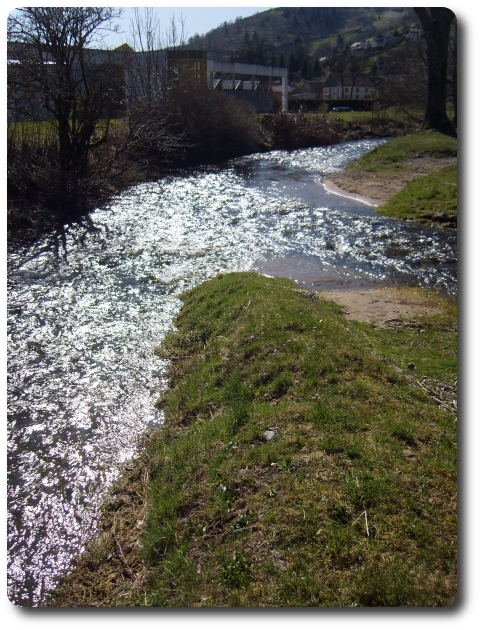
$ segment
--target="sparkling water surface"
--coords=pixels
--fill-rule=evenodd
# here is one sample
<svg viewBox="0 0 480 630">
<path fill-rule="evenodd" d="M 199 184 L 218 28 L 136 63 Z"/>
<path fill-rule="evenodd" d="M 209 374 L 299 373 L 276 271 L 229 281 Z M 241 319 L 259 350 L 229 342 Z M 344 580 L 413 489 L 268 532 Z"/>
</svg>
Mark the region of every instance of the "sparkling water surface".
<svg viewBox="0 0 480 630">
<path fill-rule="evenodd" d="M 173 327 L 172 321 L 181 306 L 180 292 L 222 272 L 249 270 L 288 277 L 313 288 L 353 288 L 392 283 L 427 286 L 456 295 L 456 231 L 421 227 L 383 217 L 364 204 L 324 191 L 321 177 L 340 168 L 381 142 L 374 139 L 333 146 L 289 152 L 279 151 L 237 159 L 221 167 L 193 170 L 133 187 L 81 221 L 47 235 L 33 245 L 8 256 L 8 582 L 10 599 L 20 605 L 37 605 L 94 532 L 99 507 L 123 462 L 136 454 L 138 438 L 150 427 L 163 421 L 153 405 L 164 382 L 166 364 L 154 356 L 153 349 Z"/>
</svg>

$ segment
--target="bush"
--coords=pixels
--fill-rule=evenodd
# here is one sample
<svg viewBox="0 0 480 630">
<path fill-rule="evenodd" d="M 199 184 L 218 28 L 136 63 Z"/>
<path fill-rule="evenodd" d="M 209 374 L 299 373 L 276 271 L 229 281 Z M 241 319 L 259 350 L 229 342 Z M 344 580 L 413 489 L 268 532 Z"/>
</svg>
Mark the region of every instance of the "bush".
<svg viewBox="0 0 480 630">
<path fill-rule="evenodd" d="M 35 229 L 38 222 L 54 222 L 53 216 L 66 214 L 65 209 L 69 208 L 68 215 L 72 216 L 83 210 L 83 197 L 79 192 L 79 183 L 77 178 L 71 174 L 61 173 L 58 157 L 58 147 L 56 142 L 48 139 L 38 141 L 10 143 L 7 160 L 7 198 L 9 202 L 7 214 L 8 231 Z"/>
<path fill-rule="evenodd" d="M 317 116 L 309 116 L 303 113 L 293 114 L 281 113 L 273 116 L 264 116 L 263 120 L 264 126 L 271 137 L 272 142 L 275 148 L 282 149 L 293 149 L 334 144 L 344 139 L 335 130 L 335 126 Z"/>
<path fill-rule="evenodd" d="M 87 212 L 105 201 L 124 186 L 132 183 L 138 175 L 138 166 L 133 162 L 128 163 L 128 155 L 120 150 L 125 145 L 126 127 L 123 123 L 110 130 L 109 141 L 90 153 L 87 174 L 82 176 L 74 172 L 62 172 L 59 157 L 58 139 L 54 125 L 50 121 L 28 122 L 8 125 L 9 135 L 7 157 L 7 223 L 9 246 L 15 247 L 18 243 L 30 240 L 45 230 L 55 228 Z"/>
<path fill-rule="evenodd" d="M 129 121 L 130 133 L 128 153 L 129 159 L 153 175 L 156 169 L 203 164 L 220 163 L 232 158 L 258 151 L 260 146 L 260 126 L 256 119 L 254 109 L 247 103 L 241 102 L 222 92 L 213 91 L 198 86 L 194 89 L 189 85 L 171 89 L 167 101 L 152 104 L 130 113 Z"/>
<path fill-rule="evenodd" d="M 208 90 L 207 88 L 193 89 L 186 87 L 175 92 L 167 106 L 167 110 L 174 119 L 177 133 L 181 134 L 182 140 L 187 147 L 182 156 L 182 163 L 186 165 L 213 163 L 219 163 L 232 158 L 258 151 L 260 144 L 260 126 L 256 119 L 254 110 L 248 103 L 239 101 L 224 92 Z"/>
</svg>

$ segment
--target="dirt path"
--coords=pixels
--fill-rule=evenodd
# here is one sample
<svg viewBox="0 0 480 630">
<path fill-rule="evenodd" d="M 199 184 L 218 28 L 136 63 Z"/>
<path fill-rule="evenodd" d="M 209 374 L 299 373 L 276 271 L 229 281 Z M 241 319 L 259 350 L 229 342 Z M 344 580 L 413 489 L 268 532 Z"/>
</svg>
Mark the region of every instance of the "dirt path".
<svg viewBox="0 0 480 630">
<path fill-rule="evenodd" d="M 387 203 L 391 197 L 403 189 L 408 182 L 418 177 L 429 174 L 446 166 L 455 165 L 457 161 L 456 157 L 437 159 L 425 157 L 411 159 L 405 162 L 403 172 L 393 173 L 378 173 L 350 170 L 346 170 L 331 174 L 322 182 L 326 190 L 333 193 L 360 200 L 370 205 L 377 206 Z"/>
<path fill-rule="evenodd" d="M 347 291 L 319 291 L 320 295 L 325 299 L 333 301 L 346 309 L 345 314 L 346 319 L 368 322 L 377 327 L 386 327 L 385 321 L 394 318 L 410 321 L 414 319 L 421 319 L 422 316 L 442 313 L 441 309 L 436 306 L 435 302 L 420 292 L 411 289 L 395 288 L 375 288 L 367 290 Z"/>
</svg>

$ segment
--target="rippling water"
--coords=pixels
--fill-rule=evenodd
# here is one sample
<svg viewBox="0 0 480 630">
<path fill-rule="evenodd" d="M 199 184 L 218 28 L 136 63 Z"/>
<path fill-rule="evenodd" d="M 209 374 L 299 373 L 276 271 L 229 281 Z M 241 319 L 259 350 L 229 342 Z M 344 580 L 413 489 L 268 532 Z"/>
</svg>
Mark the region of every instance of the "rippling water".
<svg viewBox="0 0 480 630">
<path fill-rule="evenodd" d="M 137 440 L 148 427 L 163 421 L 153 407 L 162 383 L 165 364 L 153 355 L 153 349 L 170 329 L 180 306 L 178 293 L 221 272 L 254 269 L 266 274 L 287 276 L 316 288 L 365 286 L 371 283 L 404 283 L 438 288 L 456 294 L 456 232 L 419 227 L 379 216 L 363 204 L 324 192 L 321 175 L 338 169 L 379 143 L 367 140 L 330 147 L 257 155 L 235 160 L 224 167 L 192 171 L 154 183 L 139 185 L 116 198 L 108 208 L 95 211 L 87 219 L 43 238 L 33 246 L 8 257 L 8 575 L 10 600 L 23 605 L 36 605 L 94 531 L 98 507 L 118 473 L 118 465 L 135 454 Z"/>
</svg>

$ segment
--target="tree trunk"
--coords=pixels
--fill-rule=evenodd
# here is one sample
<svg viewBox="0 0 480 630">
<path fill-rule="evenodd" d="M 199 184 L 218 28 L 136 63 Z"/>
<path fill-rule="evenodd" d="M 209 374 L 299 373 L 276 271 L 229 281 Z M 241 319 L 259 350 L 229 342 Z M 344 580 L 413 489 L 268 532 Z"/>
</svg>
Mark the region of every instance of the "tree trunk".
<svg viewBox="0 0 480 630">
<path fill-rule="evenodd" d="M 451 24 L 455 16 L 452 11 L 446 8 L 414 8 L 415 12 L 421 21 L 427 44 L 427 61 L 428 83 L 427 101 L 423 129 L 434 129 L 444 133 L 452 133 L 453 128 L 447 116 L 446 109 L 447 83 L 447 71 L 449 36 Z"/>
<path fill-rule="evenodd" d="M 452 95 L 453 101 L 454 115 L 453 124 L 456 129 L 457 125 L 457 21 L 455 18 L 454 23 L 454 37 L 453 60 L 452 85 Z"/>
</svg>

